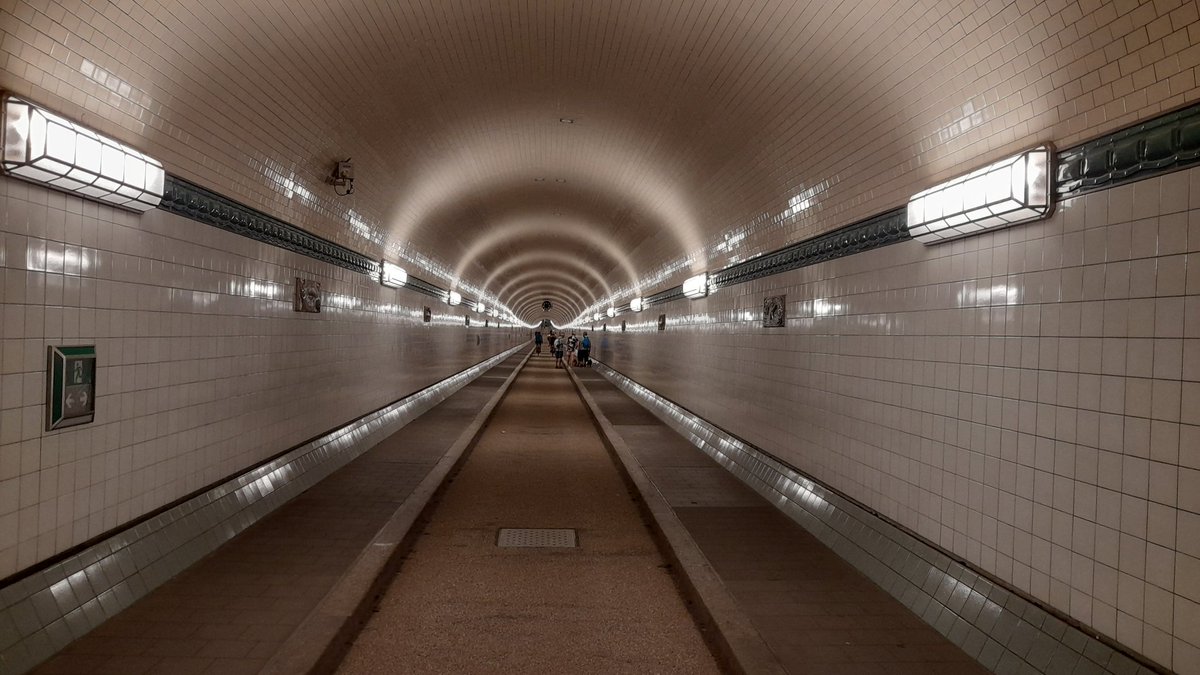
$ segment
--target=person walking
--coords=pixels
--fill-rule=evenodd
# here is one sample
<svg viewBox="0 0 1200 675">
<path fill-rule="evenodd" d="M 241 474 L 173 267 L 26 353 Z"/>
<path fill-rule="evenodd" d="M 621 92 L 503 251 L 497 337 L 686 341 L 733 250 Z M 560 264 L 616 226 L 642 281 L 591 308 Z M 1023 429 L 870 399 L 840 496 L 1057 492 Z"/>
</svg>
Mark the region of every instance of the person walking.
<svg viewBox="0 0 1200 675">
<path fill-rule="evenodd" d="M 557 369 L 564 368 L 563 360 L 565 344 L 565 340 L 560 337 L 554 339 L 553 346 L 552 348 L 555 360 L 555 368 Z"/>
<path fill-rule="evenodd" d="M 577 357 L 578 339 L 573 331 L 567 341 L 567 351 L 569 355 L 568 361 L 570 366 L 574 366 L 578 365 Z"/>
<path fill-rule="evenodd" d="M 585 332 L 580 342 L 580 347 L 578 359 L 580 365 L 584 367 L 590 367 L 590 358 L 591 342 L 587 333 Z"/>
<path fill-rule="evenodd" d="M 535 354 L 540 355 L 542 352 L 543 336 L 541 331 L 535 331 L 534 337 L 535 347 Z"/>
</svg>

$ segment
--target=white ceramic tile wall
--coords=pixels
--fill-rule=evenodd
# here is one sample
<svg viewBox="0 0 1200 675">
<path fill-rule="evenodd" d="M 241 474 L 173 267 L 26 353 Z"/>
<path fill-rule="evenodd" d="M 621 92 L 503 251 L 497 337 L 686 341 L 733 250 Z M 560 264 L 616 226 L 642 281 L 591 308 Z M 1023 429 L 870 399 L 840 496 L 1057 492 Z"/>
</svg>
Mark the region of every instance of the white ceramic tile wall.
<svg viewBox="0 0 1200 675">
<path fill-rule="evenodd" d="M 1196 0 L 879 0 L 852 2 L 777 0 L 693 0 L 672 2 L 280 0 L 9 0 L 0 3 L 0 85 L 116 136 L 161 159 L 170 171 L 358 250 L 434 259 L 452 279 L 478 284 L 509 257 L 532 250 L 585 263 L 601 280 L 575 270 L 573 289 L 586 296 L 640 283 L 645 295 L 682 280 L 692 266 L 717 266 L 895 207 L 919 190 L 1046 138 L 1068 146 L 1199 99 L 1200 14 Z M 353 156 L 359 179 L 353 198 L 339 199 L 323 181 L 334 159 Z M 511 290 L 516 293 L 563 282 L 537 275 Z M 501 287 L 534 263 L 491 279 Z"/>
<path fill-rule="evenodd" d="M 1098 631 L 1182 673 L 1200 673 L 1200 168 L 1067 200 L 1050 220 L 933 247 L 909 242 L 721 290 L 703 301 L 679 301 L 624 317 L 631 332 L 603 331 L 595 342 L 597 354 L 620 371 Z M 761 328 L 763 297 L 787 294 L 787 328 Z M 667 330 L 655 329 L 658 314 L 667 313 Z"/>
<path fill-rule="evenodd" d="M 0 577 L 7 576 L 452 374 L 527 338 L 525 330 L 463 327 L 464 308 L 456 311 L 414 291 L 386 289 L 370 278 L 160 211 L 139 216 L 0 176 Z M 95 423 L 73 429 L 44 432 L 46 345 L 95 343 L 99 357 Z M 322 281 L 326 305 L 319 315 L 292 312 L 292 284 L 297 275 Z M 425 325 L 420 317 L 425 304 L 434 308 L 436 321 Z"/>
</svg>

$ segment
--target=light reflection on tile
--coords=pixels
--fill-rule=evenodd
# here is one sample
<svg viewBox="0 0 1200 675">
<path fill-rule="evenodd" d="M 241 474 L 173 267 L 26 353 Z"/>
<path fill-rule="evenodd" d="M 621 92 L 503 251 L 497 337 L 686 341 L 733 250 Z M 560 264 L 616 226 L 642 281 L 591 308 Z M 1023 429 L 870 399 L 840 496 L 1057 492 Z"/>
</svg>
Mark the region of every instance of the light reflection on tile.
<svg viewBox="0 0 1200 675">
<path fill-rule="evenodd" d="M 1100 633 L 1182 673 L 1200 667 L 1200 622 L 1189 619 L 1193 606 L 1200 618 L 1200 586 L 1178 584 L 1178 569 L 1200 569 L 1200 503 L 1183 495 L 1200 494 L 1200 392 L 1197 361 L 1200 274 L 1189 264 L 1200 248 L 1199 228 L 1182 235 L 1176 216 L 1187 222 L 1200 219 L 1193 190 L 1200 189 L 1200 168 L 1067 200 L 1050 220 L 933 247 L 903 243 L 720 290 L 704 300 L 677 301 L 609 321 L 627 321 L 627 332 L 599 332 L 592 354 L 634 379 Z M 763 298 L 786 294 L 786 329 L 761 328 Z M 1172 199 L 1134 209 L 1139 194 L 1160 194 L 1169 183 Z M 657 314 L 667 314 L 667 330 L 657 331 Z"/>
</svg>

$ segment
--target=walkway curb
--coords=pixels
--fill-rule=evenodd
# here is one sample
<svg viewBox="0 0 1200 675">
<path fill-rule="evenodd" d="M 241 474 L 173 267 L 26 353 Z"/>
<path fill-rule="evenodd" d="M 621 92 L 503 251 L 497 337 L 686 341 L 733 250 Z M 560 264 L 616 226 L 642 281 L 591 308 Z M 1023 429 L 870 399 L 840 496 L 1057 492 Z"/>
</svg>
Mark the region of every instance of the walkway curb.
<svg viewBox="0 0 1200 675">
<path fill-rule="evenodd" d="M 286 640 L 260 671 L 260 675 L 293 675 L 299 673 L 330 673 L 335 671 L 354 637 L 368 619 L 376 597 L 397 569 L 405 541 L 417 520 L 477 438 L 494 411 L 530 358 L 531 350 L 409 496 L 381 528 L 351 566 Z"/>
<path fill-rule="evenodd" d="M 771 674 L 787 672 L 755 628 L 749 617 L 733 597 L 665 498 L 649 478 L 632 452 L 571 368 L 566 369 L 580 397 L 588 409 L 604 442 L 618 459 L 620 466 L 641 497 L 640 502 L 651 517 L 662 547 L 682 574 L 685 590 L 694 602 L 690 605 L 700 619 L 715 629 L 714 641 L 720 658 L 728 668 L 737 673 Z"/>
</svg>

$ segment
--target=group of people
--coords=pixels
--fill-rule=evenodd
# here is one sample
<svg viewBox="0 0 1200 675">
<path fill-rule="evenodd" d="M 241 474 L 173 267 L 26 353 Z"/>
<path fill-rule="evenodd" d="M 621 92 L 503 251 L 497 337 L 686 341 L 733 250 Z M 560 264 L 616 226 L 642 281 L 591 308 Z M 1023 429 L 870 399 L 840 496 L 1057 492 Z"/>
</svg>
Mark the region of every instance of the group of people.
<svg viewBox="0 0 1200 675">
<path fill-rule="evenodd" d="M 564 368 L 566 365 L 588 367 L 590 363 L 591 342 L 587 332 L 583 333 L 582 338 L 577 338 L 574 332 L 567 336 L 550 331 L 548 338 L 549 348 L 555 359 L 555 368 Z M 541 331 L 535 331 L 534 337 L 535 347 L 535 354 L 541 355 L 543 343 L 547 341 Z"/>
</svg>

